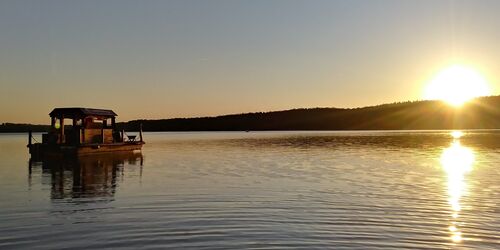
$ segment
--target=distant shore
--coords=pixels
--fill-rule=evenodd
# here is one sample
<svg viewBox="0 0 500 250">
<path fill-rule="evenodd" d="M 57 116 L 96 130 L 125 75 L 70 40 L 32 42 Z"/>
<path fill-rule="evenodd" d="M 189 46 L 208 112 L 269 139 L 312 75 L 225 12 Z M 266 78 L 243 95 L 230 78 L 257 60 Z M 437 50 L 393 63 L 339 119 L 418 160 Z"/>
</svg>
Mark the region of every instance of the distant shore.
<svg viewBox="0 0 500 250">
<path fill-rule="evenodd" d="M 261 131 L 292 130 L 411 130 L 434 129 L 495 129 L 500 128 L 500 96 L 490 96 L 475 99 L 461 107 L 457 108 L 448 105 L 440 101 L 420 101 L 385 104 L 374 106 L 348 109 L 344 108 L 320 108 L 296 109 L 281 111 L 261 112 L 218 116 L 214 117 L 180 118 L 153 120 L 135 120 L 116 124 L 122 129 L 129 131 L 138 131 L 141 123 L 144 131 Z M 51 126 L 45 125 L 2 123 L 0 127 L 0 133 L 32 132 L 44 132 L 49 130 Z"/>
</svg>

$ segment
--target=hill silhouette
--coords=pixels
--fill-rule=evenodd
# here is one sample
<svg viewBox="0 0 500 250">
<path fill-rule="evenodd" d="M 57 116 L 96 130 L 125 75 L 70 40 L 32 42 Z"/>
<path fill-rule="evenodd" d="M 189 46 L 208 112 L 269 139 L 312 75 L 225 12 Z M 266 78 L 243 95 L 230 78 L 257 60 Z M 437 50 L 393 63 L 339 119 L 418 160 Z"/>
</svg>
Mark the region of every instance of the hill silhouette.
<svg viewBox="0 0 500 250">
<path fill-rule="evenodd" d="M 38 125 L 28 124 L 8 123 L 3 123 L 1 124 L 0 125 L 0 133 L 16 133 L 32 131 L 35 132 L 45 132 L 49 131 L 50 127 L 49 125 Z"/>
<path fill-rule="evenodd" d="M 479 97 L 458 108 L 453 107 L 441 101 L 422 101 L 404 102 L 357 108 L 320 108 L 296 109 L 281 111 L 247 113 L 218 116 L 214 117 L 180 118 L 153 120 L 134 120 L 118 124 L 119 127 L 129 131 L 137 131 L 142 123 L 144 131 L 246 131 L 251 130 L 255 131 L 262 130 L 399 130 L 414 129 L 418 130 L 429 129 L 495 129 L 500 127 L 500 96 Z M 49 130 L 48 125 L 36 125 L 7 123 L 0 125 L 0 132 L 25 132 L 31 130 L 40 132 Z"/>
<path fill-rule="evenodd" d="M 500 96 L 475 98 L 458 109 L 440 101 L 418 101 L 386 104 L 374 106 L 348 109 L 336 108 L 321 108 L 297 109 L 282 111 L 262 112 L 228 115 L 214 117 L 182 118 L 155 120 L 135 120 L 120 124 L 127 130 L 138 130 L 142 122 L 144 131 L 235 131 L 258 130 L 382 130 L 429 129 L 489 129 L 500 128 Z"/>
</svg>

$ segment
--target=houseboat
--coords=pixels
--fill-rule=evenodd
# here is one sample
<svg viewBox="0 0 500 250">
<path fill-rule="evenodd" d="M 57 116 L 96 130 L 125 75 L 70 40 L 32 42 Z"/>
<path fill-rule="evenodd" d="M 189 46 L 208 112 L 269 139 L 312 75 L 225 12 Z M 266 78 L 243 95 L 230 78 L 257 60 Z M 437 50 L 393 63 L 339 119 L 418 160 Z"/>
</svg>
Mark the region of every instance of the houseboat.
<svg viewBox="0 0 500 250">
<path fill-rule="evenodd" d="M 80 108 L 55 108 L 49 115 L 51 118 L 51 125 L 49 133 L 42 134 L 42 142 L 33 143 L 34 139 L 31 132 L 29 133 L 28 146 L 32 159 L 39 160 L 55 157 L 77 156 L 101 153 L 107 153 L 121 151 L 129 151 L 140 150 L 145 142 L 143 141 L 142 126 L 139 132 L 139 138 L 135 135 L 127 135 L 124 130 L 118 131 L 115 120 L 117 114 L 111 110 L 102 109 Z M 65 124 L 65 120 L 71 120 L 72 124 Z"/>
</svg>

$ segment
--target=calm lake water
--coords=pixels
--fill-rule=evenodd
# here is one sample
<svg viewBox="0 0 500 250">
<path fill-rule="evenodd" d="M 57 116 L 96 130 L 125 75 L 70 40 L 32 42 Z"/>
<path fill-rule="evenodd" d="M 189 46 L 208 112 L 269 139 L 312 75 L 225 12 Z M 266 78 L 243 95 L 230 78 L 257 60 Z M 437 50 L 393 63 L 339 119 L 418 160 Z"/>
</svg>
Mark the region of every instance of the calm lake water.
<svg viewBox="0 0 500 250">
<path fill-rule="evenodd" d="M 148 249 L 341 249 L 345 248 L 378 249 L 425 248 L 444 249 L 455 248 L 500 249 L 500 131 L 464 131 L 462 135 L 448 131 L 404 132 L 261 132 L 145 133 L 146 144 L 141 153 L 117 154 L 110 156 L 86 157 L 78 160 L 29 164 L 25 134 L 0 134 L 0 249 L 93 249 L 97 248 Z"/>
</svg>

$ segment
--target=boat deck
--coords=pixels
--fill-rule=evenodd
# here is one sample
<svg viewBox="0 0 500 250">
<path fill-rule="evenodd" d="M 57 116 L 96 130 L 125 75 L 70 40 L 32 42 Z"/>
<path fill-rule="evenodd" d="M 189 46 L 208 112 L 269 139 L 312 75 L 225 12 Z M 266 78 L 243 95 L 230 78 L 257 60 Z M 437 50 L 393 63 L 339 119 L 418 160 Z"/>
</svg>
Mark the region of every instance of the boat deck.
<svg viewBox="0 0 500 250">
<path fill-rule="evenodd" d="M 30 149 L 30 153 L 34 158 L 39 159 L 68 156 L 72 157 L 77 156 L 88 155 L 92 154 L 105 153 L 125 151 L 129 151 L 140 150 L 145 143 L 140 141 L 134 141 L 132 142 L 122 142 L 101 144 L 97 143 L 90 144 L 74 145 L 50 145 L 39 143 L 32 144 L 29 148 Z"/>
</svg>

